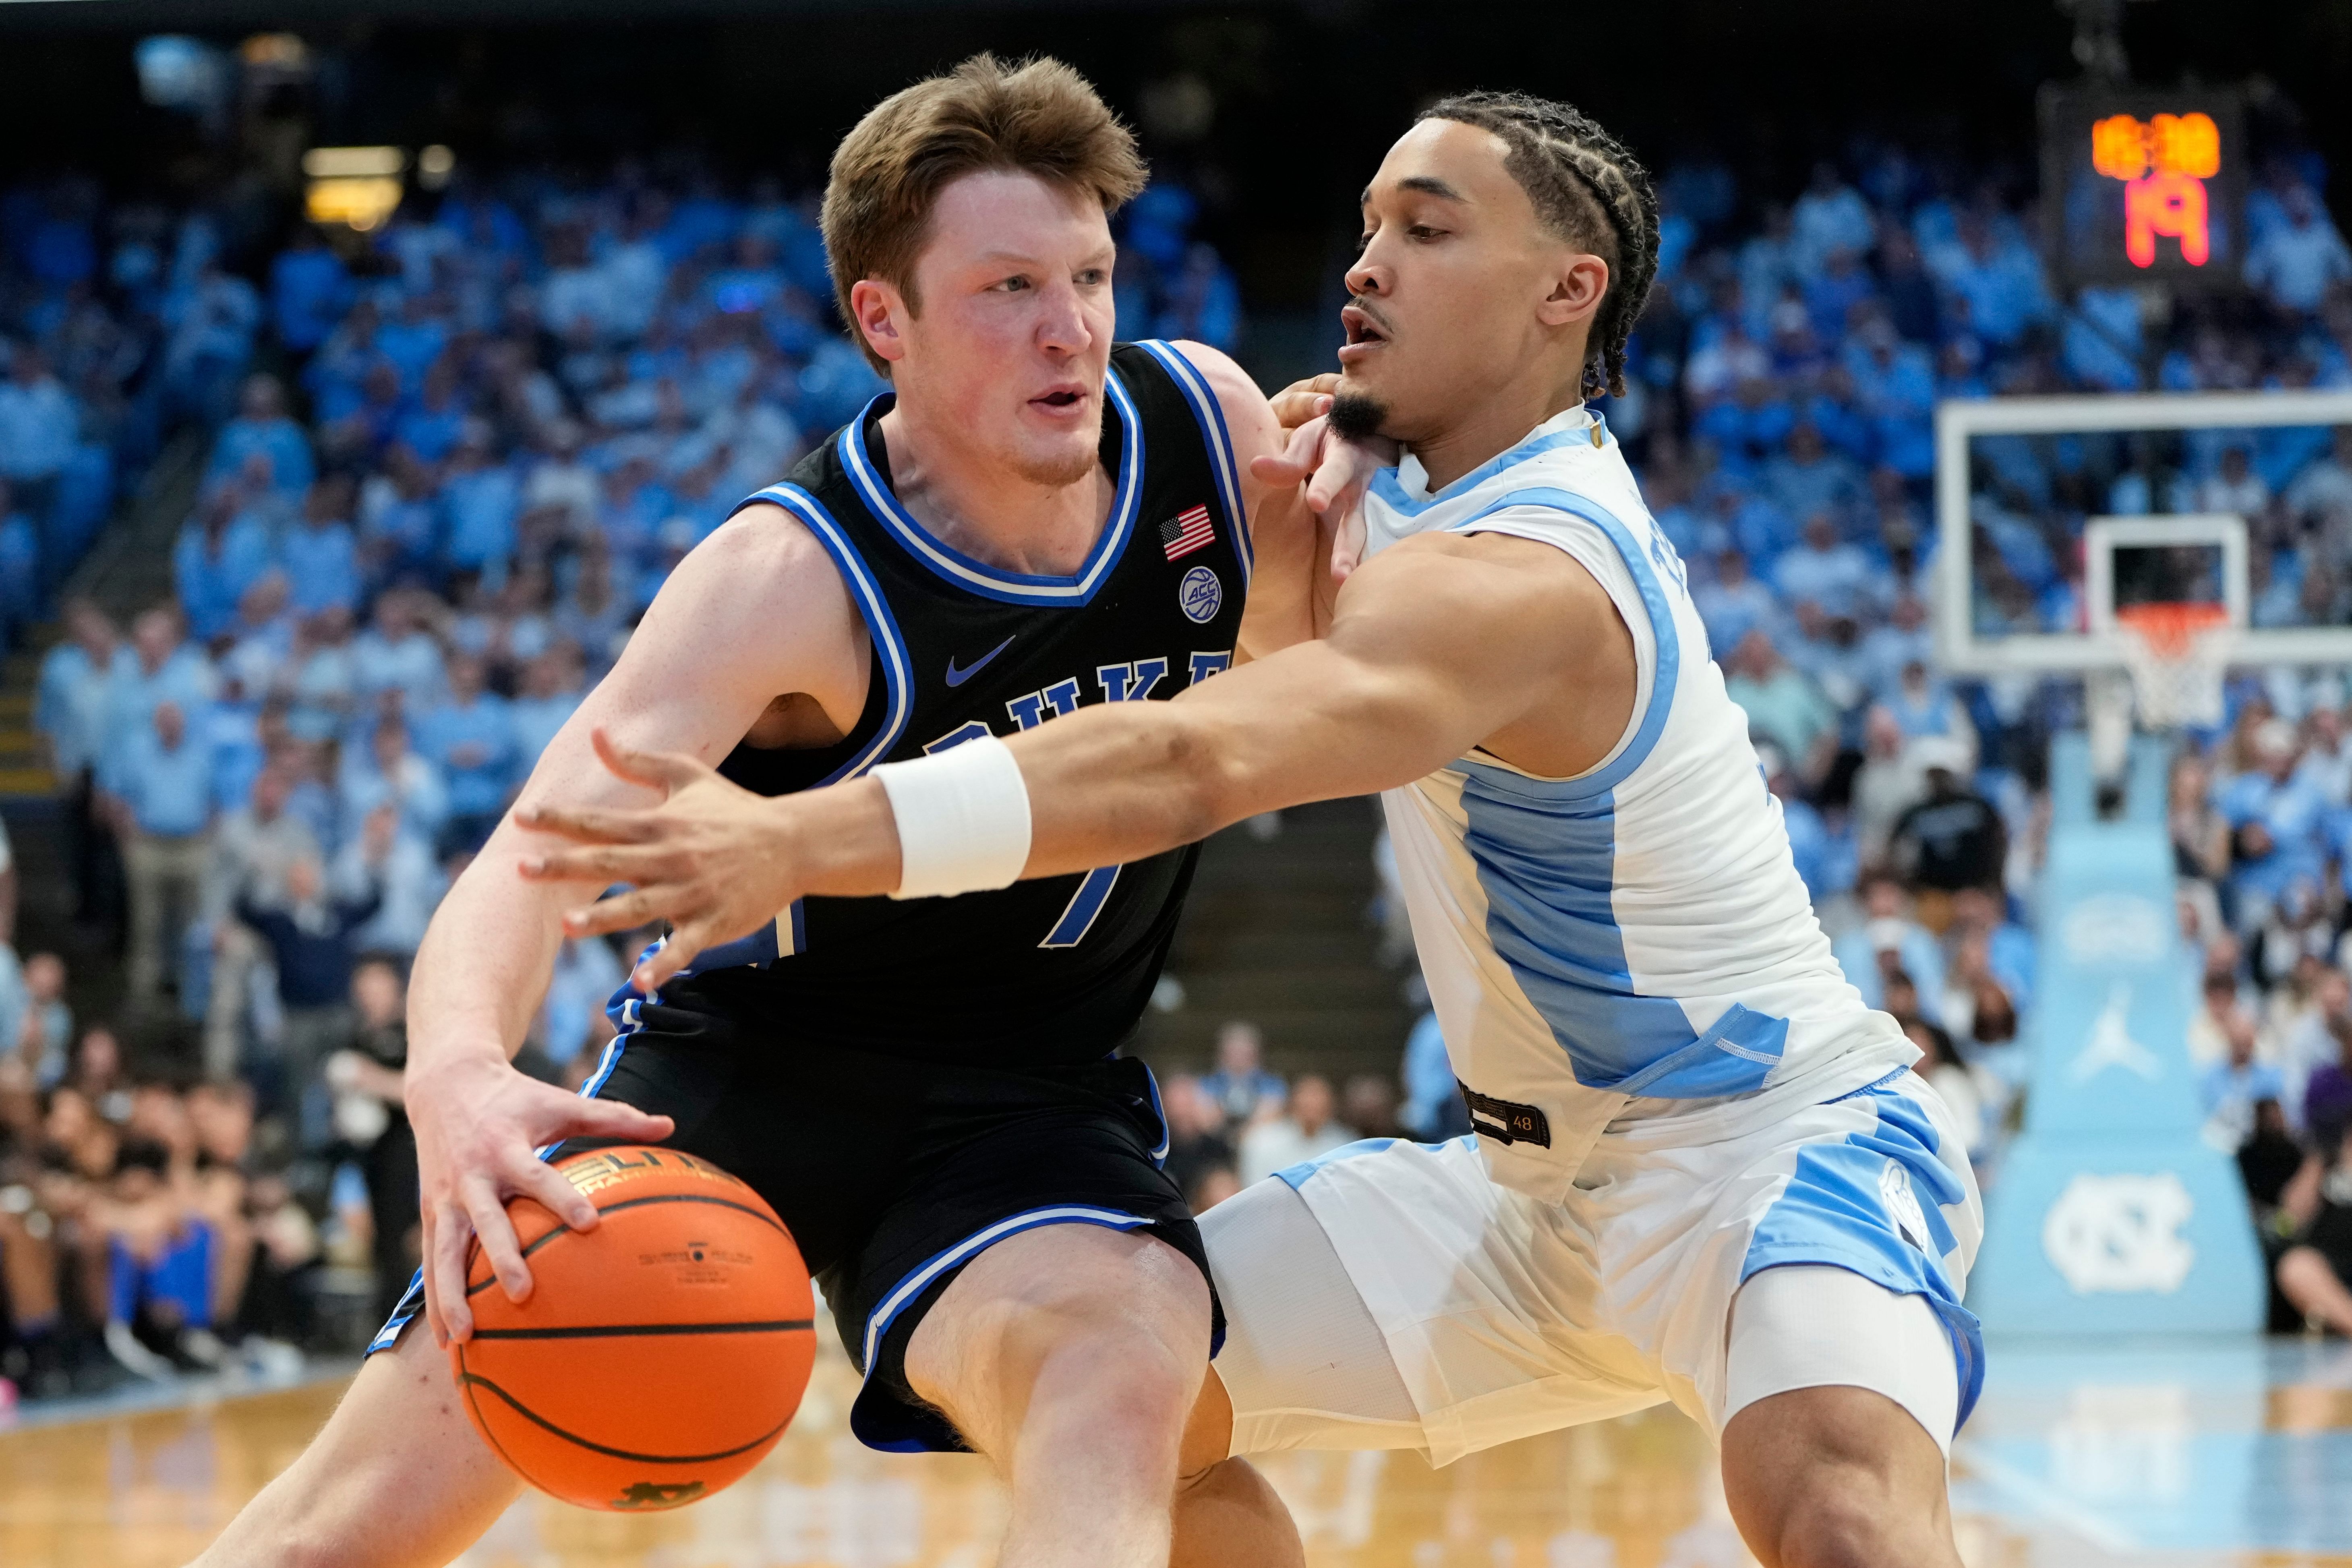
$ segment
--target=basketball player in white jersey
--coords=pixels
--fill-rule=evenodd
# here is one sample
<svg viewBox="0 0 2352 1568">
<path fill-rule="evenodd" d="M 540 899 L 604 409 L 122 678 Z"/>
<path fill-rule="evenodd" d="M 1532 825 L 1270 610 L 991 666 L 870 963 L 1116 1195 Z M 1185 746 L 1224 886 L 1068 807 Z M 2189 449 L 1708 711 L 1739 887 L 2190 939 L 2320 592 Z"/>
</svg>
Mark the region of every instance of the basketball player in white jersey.
<svg viewBox="0 0 2352 1568">
<path fill-rule="evenodd" d="M 758 926 L 803 893 L 887 893 L 905 878 L 979 888 L 1143 856 L 1285 804 L 1382 790 L 1423 967 L 1478 1132 L 1453 1144 L 1360 1143 L 1255 1186 L 1202 1219 L 1231 1330 L 1193 1422 L 1174 1561 L 1234 1567 L 1300 1562 L 1296 1532 L 1230 1455 L 1286 1448 L 1416 1448 L 1436 1464 L 1510 1438 L 1671 1401 L 1718 1438 L 1734 1519 L 1768 1568 L 1957 1564 L 1944 1482 L 1948 1445 L 1981 1384 L 1980 1338 L 1960 1295 L 1980 1234 L 1979 1199 L 1949 1115 L 1910 1067 L 1916 1051 L 1843 980 L 1814 917 L 1738 709 L 1727 698 L 1675 558 L 1588 394 L 1621 385 L 1622 344 L 1654 267 L 1656 216 L 1646 177 L 1626 152 L 1571 109 L 1517 96 L 1473 94 L 1437 104 L 1393 147 L 1366 194 L 1335 420 L 1403 450 L 1370 487 L 1364 560 L 1340 589 L 1322 634 L 1157 705 L 1102 707 L 785 801 L 754 800 L 690 760 L 603 749 L 609 766 L 670 789 L 659 810 L 538 819 L 587 844 L 523 866 L 524 874 L 635 889 L 566 916 L 573 932 L 628 927 L 658 912 L 679 924 L 639 978 L 656 984 L 698 946 Z"/>
</svg>

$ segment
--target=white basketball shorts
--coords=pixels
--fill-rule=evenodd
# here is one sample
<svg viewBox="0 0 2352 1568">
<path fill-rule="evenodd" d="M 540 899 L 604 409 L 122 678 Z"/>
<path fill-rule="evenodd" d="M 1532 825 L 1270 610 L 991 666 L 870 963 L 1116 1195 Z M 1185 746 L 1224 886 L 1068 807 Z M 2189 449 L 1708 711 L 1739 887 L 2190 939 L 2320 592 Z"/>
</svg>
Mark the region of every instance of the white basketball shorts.
<svg viewBox="0 0 2352 1568">
<path fill-rule="evenodd" d="M 1632 1124 L 1601 1138 L 1563 1204 L 1545 1204 L 1491 1180 L 1472 1135 L 1436 1146 L 1380 1139 L 1351 1145 L 1261 1183 L 1202 1216 L 1202 1226 L 1230 1330 L 1215 1365 L 1234 1405 L 1234 1453 L 1294 1448 L 1416 1448 L 1436 1465 L 1508 1440 L 1672 1401 L 1714 1436 L 1748 1402 L 1795 1387 L 1843 1384 L 1880 1389 L 1915 1413 L 1946 1448 L 1982 1386 L 1982 1340 L 1960 1296 L 1982 1233 L 1981 1203 L 1951 1115 L 1923 1080 L 1906 1071 L 1863 1090 L 1759 1124 L 1738 1102 Z M 1766 1270 L 1787 1270 L 1773 1288 L 1733 1307 L 1744 1283 Z M 1879 1289 L 1858 1291 L 1823 1270 L 1842 1270 Z"/>
</svg>

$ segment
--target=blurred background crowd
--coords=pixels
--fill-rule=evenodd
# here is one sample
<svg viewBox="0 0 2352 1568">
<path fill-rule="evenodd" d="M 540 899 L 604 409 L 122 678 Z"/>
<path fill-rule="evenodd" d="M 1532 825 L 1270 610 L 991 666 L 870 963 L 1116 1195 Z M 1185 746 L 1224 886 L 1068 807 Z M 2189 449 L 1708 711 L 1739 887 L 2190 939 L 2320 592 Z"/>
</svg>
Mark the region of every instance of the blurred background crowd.
<svg viewBox="0 0 2352 1568">
<path fill-rule="evenodd" d="M 174 204 L 54 172 L 0 190 L 0 641 L 38 659 L 31 716 L 58 794 L 48 855 L 70 884 L 71 942 L 18 943 L 14 873 L 0 866 L 0 1372 L 30 1396 L 357 1344 L 406 1283 L 416 1254 L 415 1151 L 400 1103 L 405 972 L 436 904 L 684 553 L 881 389 L 835 319 L 814 217 L 816 141 L 777 162 L 800 176 L 731 173 L 689 154 L 452 171 L 362 233 L 200 201 Z M 2352 388 L 2352 256 L 2330 214 L 2327 162 L 2291 134 L 2272 139 L 2250 198 L 2245 292 L 2154 312 L 2131 290 L 2053 291 L 2039 256 L 2040 208 L 2014 164 L 1853 132 L 1829 156 L 1767 180 L 1697 144 L 1661 156 L 1660 279 L 1631 346 L 1628 394 L 1603 406 L 1683 563 L 1732 695 L 1747 712 L 1801 873 L 1846 976 L 1919 1043 L 1989 1184 L 2017 1118 L 2037 958 L 2028 894 L 2045 828 L 2049 737 L 2081 718 L 2078 681 L 1954 678 L 1934 656 L 1933 412 L 1937 401 L 2084 391 Z M 2193 1041 L 2211 1141 L 2237 1155 L 2284 1287 L 2279 1320 L 2352 1330 L 2352 1245 L 2320 1234 L 2352 1209 L 2352 978 L 2340 942 L 2352 881 L 2352 699 L 2337 670 L 2273 669 L 2234 676 L 2224 726 L 2188 738 L 2171 777 L 2182 926 L 2201 956 Z M 2009 629 L 2075 625 L 2082 584 L 2066 533 L 2084 514 L 2225 509 L 2255 525 L 2259 624 L 2343 623 L 2352 584 L 2352 428 L 2224 435 L 2101 470 L 2021 444 L 1984 450 L 1971 559 L 2002 585 L 1987 612 Z M 1413 1026 L 1360 1044 L 1354 1070 L 1287 1073 L 1280 1033 L 1240 1019 L 1160 1065 L 1174 1169 L 1197 1205 L 1360 1136 L 1455 1137 L 1470 1127 L 1418 979 L 1385 845 L 1373 846 L 1365 926 Z M 1236 267 L 1203 225 L 1220 182 L 1165 175 L 1120 217 L 1120 335 L 1196 339 L 1237 350 L 1270 384 L 1323 365 L 1253 336 Z M 173 443 L 191 441 L 197 478 L 169 549 L 169 595 L 112 610 L 68 591 L 79 562 Z M 635 947 L 623 939 L 566 944 L 522 1061 L 550 1082 L 581 1082 L 613 1031 L 603 1009 Z"/>
</svg>

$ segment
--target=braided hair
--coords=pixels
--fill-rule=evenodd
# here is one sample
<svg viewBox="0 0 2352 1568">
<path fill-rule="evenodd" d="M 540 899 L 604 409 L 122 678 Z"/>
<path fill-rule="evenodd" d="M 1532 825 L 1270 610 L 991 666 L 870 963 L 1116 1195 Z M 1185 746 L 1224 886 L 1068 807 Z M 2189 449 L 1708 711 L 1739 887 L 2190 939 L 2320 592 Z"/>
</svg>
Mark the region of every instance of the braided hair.
<svg viewBox="0 0 2352 1568">
<path fill-rule="evenodd" d="M 1605 259 L 1611 280 L 1591 326 L 1589 356 L 1582 373 L 1580 395 L 1624 395 L 1624 346 L 1655 277 L 1659 239 L 1657 202 L 1649 173 L 1632 153 L 1588 117 L 1568 105 L 1517 92 L 1473 91 L 1446 98 L 1423 111 L 1418 120 L 1440 119 L 1484 129 L 1504 140 L 1507 149 L 1504 166 L 1526 192 L 1546 230 Z"/>
</svg>

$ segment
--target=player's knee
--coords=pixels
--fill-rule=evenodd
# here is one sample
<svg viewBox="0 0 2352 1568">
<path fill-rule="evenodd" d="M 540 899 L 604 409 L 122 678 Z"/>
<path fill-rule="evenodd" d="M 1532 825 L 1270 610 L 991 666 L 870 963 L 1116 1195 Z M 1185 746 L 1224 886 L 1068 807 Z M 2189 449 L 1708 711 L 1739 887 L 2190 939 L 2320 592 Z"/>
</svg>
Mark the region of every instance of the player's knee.
<svg viewBox="0 0 2352 1568">
<path fill-rule="evenodd" d="M 1179 1446 L 1179 1479 L 1188 1484 L 1205 1478 L 1225 1461 L 1232 1448 L 1234 1425 L 1232 1402 L 1224 1384 L 1213 1367 L 1202 1375 L 1198 1392 L 1188 1413 Z"/>
<path fill-rule="evenodd" d="M 2315 1294 L 2334 1280 L 2334 1271 L 2324 1256 L 2312 1248 L 2300 1246 L 2289 1249 L 2281 1256 L 2275 1269 L 2275 1276 L 2281 1291 L 2297 1306 L 2305 1306 Z"/>
<path fill-rule="evenodd" d="M 1032 1386 L 1045 1379 L 1074 1387 L 1116 1386 L 1118 1406 L 1148 1416 L 1155 1424 L 1181 1422 L 1198 1386 L 1206 1349 L 1205 1341 L 1189 1356 L 1150 1314 L 1134 1312 L 1115 1300 L 1062 1302 L 1048 1310 L 1020 1312 L 1005 1331 L 1004 1360 L 1018 1380 Z"/>
</svg>

